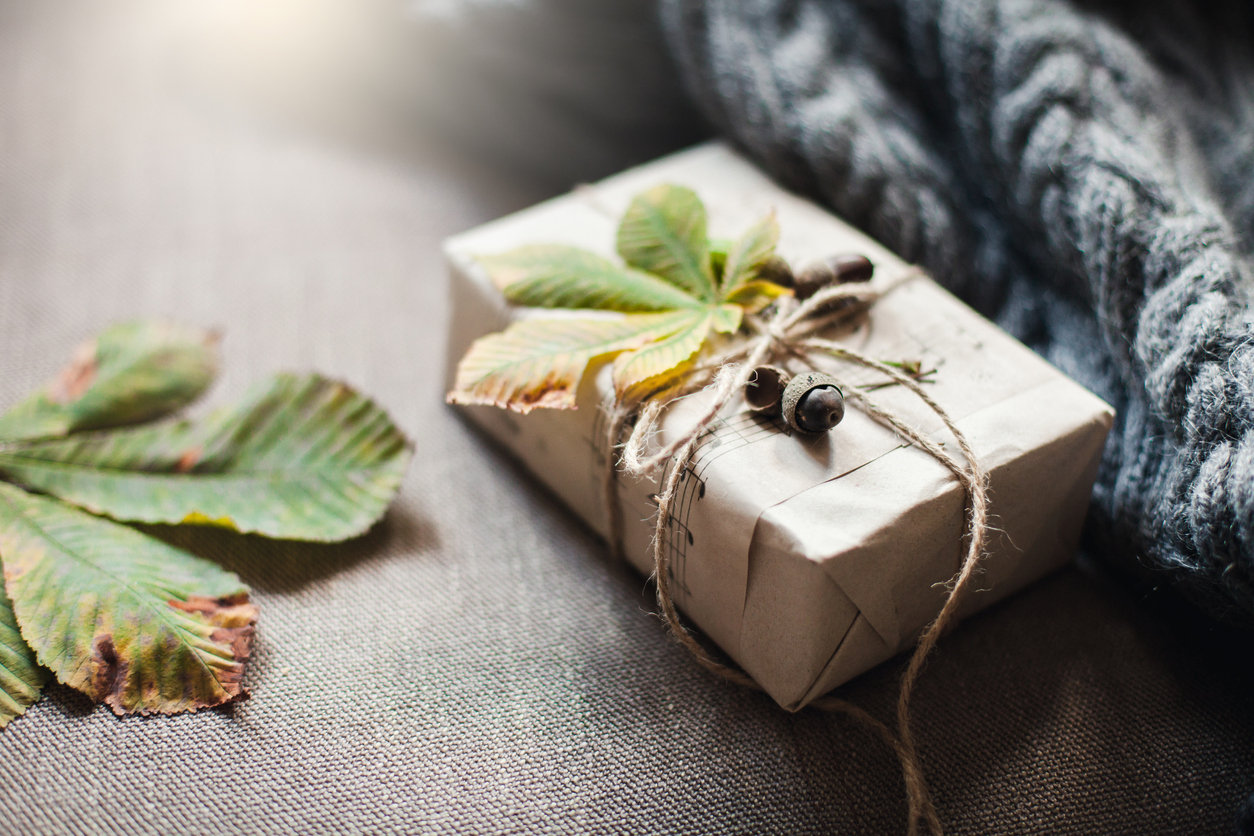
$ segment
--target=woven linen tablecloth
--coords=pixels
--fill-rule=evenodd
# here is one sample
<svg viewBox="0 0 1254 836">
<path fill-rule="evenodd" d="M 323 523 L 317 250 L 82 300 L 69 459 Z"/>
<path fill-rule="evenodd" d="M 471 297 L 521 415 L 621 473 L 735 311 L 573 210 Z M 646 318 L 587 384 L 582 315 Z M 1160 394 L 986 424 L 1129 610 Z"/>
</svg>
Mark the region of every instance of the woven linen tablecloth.
<svg viewBox="0 0 1254 836">
<path fill-rule="evenodd" d="M 241 574 L 262 611 L 247 703 L 191 716 L 120 719 L 60 685 L 0 735 L 0 834 L 715 833 L 897 833 L 904 820 L 904 794 L 896 760 L 873 734 L 846 719 L 809 710 L 795 715 L 703 673 L 663 632 L 643 577 L 609 565 L 601 546 L 556 503 L 441 403 L 445 302 L 440 238 L 547 196 L 553 183 L 465 161 L 401 120 L 336 120 L 298 116 L 219 78 L 193 3 L 152 0 L 14 0 L 0 4 L 0 407 L 6 407 L 56 371 L 75 345 L 114 320 L 161 315 L 224 330 L 224 374 L 208 401 L 220 404 L 275 369 L 319 369 L 375 395 L 416 443 L 417 457 L 395 507 L 367 537 L 337 547 L 279 543 L 214 531 L 154 532 Z M 1071 567 L 966 623 L 939 645 L 914 701 L 920 750 L 948 833 L 1228 833 L 1238 803 L 1254 786 L 1251 652 L 1165 597 Z M 891 717 L 901 663 L 889 663 L 840 690 L 881 717 Z"/>
</svg>

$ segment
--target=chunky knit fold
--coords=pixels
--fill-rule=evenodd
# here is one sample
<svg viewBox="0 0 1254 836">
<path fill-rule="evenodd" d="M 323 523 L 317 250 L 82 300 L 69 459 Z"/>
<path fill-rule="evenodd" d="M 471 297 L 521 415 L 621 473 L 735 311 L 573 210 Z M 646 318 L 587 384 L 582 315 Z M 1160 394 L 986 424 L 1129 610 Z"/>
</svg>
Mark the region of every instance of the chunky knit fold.
<svg viewBox="0 0 1254 836">
<path fill-rule="evenodd" d="M 907 258 L 921 263 L 955 292 L 1119 410 L 1095 489 L 1089 529 L 1101 553 L 1151 575 L 1169 578 L 1212 615 L 1231 622 L 1254 624 L 1254 334 L 1249 307 L 1254 217 L 1254 13 L 1245 2 L 1083 2 L 1065 0 L 663 0 L 663 22 L 692 93 L 715 125 L 786 184 L 812 194 Z"/>
</svg>

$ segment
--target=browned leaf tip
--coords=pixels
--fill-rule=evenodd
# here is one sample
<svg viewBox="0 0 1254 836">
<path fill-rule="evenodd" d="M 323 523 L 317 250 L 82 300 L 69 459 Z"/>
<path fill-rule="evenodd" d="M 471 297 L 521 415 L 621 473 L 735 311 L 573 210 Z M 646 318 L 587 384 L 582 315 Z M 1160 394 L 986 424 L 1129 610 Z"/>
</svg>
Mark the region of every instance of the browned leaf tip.
<svg viewBox="0 0 1254 836">
<path fill-rule="evenodd" d="M 221 646 L 229 647 L 235 664 L 218 672 L 217 679 L 230 698 L 219 704 L 245 700 L 249 696 L 242 686 L 242 679 L 245 663 L 250 656 L 258 612 L 257 607 L 251 603 L 246 592 L 229 597 L 214 599 L 202 596 L 191 596 L 186 602 L 171 600 L 170 605 L 183 611 L 197 613 L 205 617 L 208 624 L 216 628 L 210 636 L 210 640 Z"/>
<path fill-rule="evenodd" d="M 208 665 L 195 662 L 185 656 L 180 666 L 180 642 L 173 634 L 167 634 L 159 651 L 152 647 L 136 650 L 134 637 L 129 640 L 125 652 L 119 652 L 114 634 L 102 633 L 94 638 L 87 681 L 80 686 L 95 700 L 105 703 L 118 715 L 137 713 L 142 715 L 191 711 L 243 701 L 249 696 L 242 686 L 244 667 L 250 655 L 258 612 L 245 593 L 217 599 L 194 595 L 186 601 L 168 600 L 172 608 L 195 615 L 213 629 L 208 639 L 231 654 L 231 663 Z"/>
<path fill-rule="evenodd" d="M 536 387 L 519 392 L 504 405 L 515 411 L 525 414 L 536 408 L 577 409 L 573 387 L 566 376 L 550 374 Z"/>
<path fill-rule="evenodd" d="M 86 690 L 97 701 L 103 700 L 119 715 L 126 713 L 121 707 L 121 692 L 125 687 L 129 665 L 127 661 L 118 657 L 112 634 L 96 635 L 93 645 L 88 686 Z"/>
<path fill-rule="evenodd" d="M 249 626 L 255 623 L 258 613 L 257 607 L 251 603 L 247 593 L 239 593 L 235 595 L 220 598 L 192 595 L 185 601 L 171 599 L 167 602 L 171 607 L 186 612 L 203 615 L 210 626 L 226 628 L 237 628 Z"/>
<path fill-rule="evenodd" d="M 578 378 L 572 379 L 568 373 L 550 373 L 540 381 L 525 388 L 504 392 L 498 386 L 487 386 L 480 384 L 456 388 L 445 396 L 446 403 L 460 405 L 489 405 L 526 414 L 537 408 L 562 409 L 577 409 L 575 394 Z"/>
<path fill-rule="evenodd" d="M 94 339 L 77 346 L 70 362 L 58 375 L 49 387 L 48 396 L 52 402 L 60 404 L 70 403 L 82 395 L 91 385 L 95 378 L 98 369 L 97 356 L 97 345 Z"/>
<path fill-rule="evenodd" d="M 250 655 L 255 634 L 255 626 L 258 616 L 258 608 L 250 602 L 247 592 L 223 598 L 213 599 L 214 609 L 205 613 L 209 623 L 217 628 L 210 636 L 211 641 L 230 648 L 234 663 L 230 668 L 219 672 L 218 679 L 230 698 L 223 703 L 239 702 L 248 699 L 250 693 L 242 687 L 244 667 Z M 209 600 L 198 596 L 192 596 L 187 603 L 200 605 Z"/>
</svg>

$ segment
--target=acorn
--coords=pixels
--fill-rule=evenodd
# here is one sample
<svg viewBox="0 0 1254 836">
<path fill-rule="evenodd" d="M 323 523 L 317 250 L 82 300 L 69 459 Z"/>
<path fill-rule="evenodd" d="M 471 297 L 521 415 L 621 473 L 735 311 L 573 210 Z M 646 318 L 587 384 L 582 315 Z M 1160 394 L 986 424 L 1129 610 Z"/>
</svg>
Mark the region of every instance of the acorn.
<svg viewBox="0 0 1254 836">
<path fill-rule="evenodd" d="M 866 256 L 855 254 L 843 254 L 830 257 L 819 263 L 809 266 L 797 276 L 794 291 L 796 298 L 803 301 L 829 285 L 869 281 L 874 275 L 874 265 Z"/>
<path fill-rule="evenodd" d="M 773 415 L 778 414 L 784 391 L 790 376 L 780 368 L 769 365 L 763 365 L 755 368 L 751 373 L 744 387 L 744 397 L 747 405 L 755 412 L 765 415 Z"/>
<path fill-rule="evenodd" d="M 781 401 L 783 416 L 790 427 L 800 432 L 814 434 L 828 431 L 842 420 L 845 412 L 843 393 L 834 377 L 821 372 L 808 372 L 792 378 L 784 389 Z"/>
</svg>

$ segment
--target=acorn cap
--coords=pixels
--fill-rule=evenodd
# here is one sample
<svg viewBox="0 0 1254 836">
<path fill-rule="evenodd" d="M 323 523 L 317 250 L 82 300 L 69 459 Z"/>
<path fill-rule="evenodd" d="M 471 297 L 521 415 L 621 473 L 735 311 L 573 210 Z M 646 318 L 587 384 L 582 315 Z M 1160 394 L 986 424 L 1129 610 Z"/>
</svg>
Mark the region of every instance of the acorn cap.
<svg viewBox="0 0 1254 836">
<path fill-rule="evenodd" d="M 784 259 L 777 255 L 774 255 L 759 268 L 758 273 L 760 278 L 790 289 L 796 285 L 796 279 L 790 266 Z"/>
<path fill-rule="evenodd" d="M 829 285 L 869 281 L 874 275 L 874 264 L 865 256 L 858 254 L 839 254 L 809 266 L 796 277 L 795 294 L 798 299 L 803 301 Z"/>
<path fill-rule="evenodd" d="M 789 374 L 776 366 L 762 365 L 754 369 L 744 387 L 744 396 L 746 403 L 753 411 L 770 415 L 778 413 L 783 393 L 789 380 Z"/>
<path fill-rule="evenodd" d="M 804 433 L 826 432 L 843 418 L 844 410 L 843 393 L 834 377 L 822 372 L 807 372 L 792 378 L 784 389 L 781 402 L 782 413 L 785 420 L 793 430 Z M 815 411 L 823 413 L 812 417 L 812 421 L 806 420 L 807 407 L 820 407 Z M 822 398 L 822 403 L 810 404 L 808 397 L 817 390 L 821 390 L 816 396 Z"/>
<path fill-rule="evenodd" d="M 824 264 L 819 264 L 808 267 L 797 276 L 794 287 L 794 295 L 800 302 L 808 299 L 820 290 L 832 284 L 835 280 L 834 272 Z"/>
<path fill-rule="evenodd" d="M 842 254 L 828 258 L 825 263 L 833 272 L 838 283 L 867 282 L 873 277 L 875 268 L 873 263 L 865 256 L 860 254 Z"/>
</svg>

